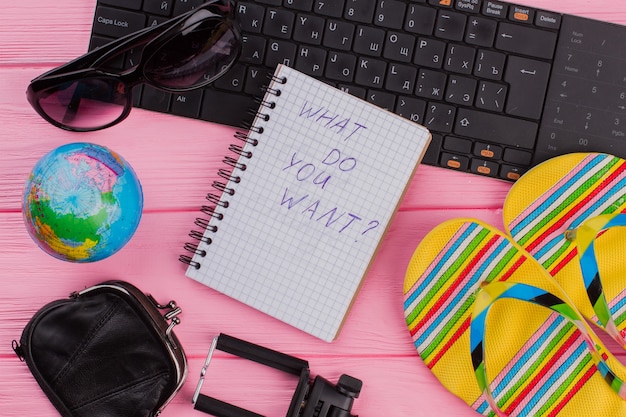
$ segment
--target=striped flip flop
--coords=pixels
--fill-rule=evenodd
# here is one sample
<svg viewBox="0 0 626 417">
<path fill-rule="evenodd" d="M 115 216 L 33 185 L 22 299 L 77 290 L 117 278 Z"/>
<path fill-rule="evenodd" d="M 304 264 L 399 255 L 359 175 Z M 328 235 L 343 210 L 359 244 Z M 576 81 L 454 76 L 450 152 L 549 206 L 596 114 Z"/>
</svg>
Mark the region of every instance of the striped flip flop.
<svg viewBox="0 0 626 417">
<path fill-rule="evenodd" d="M 596 153 L 578 153 L 556 157 L 535 167 L 522 176 L 513 186 L 507 196 L 503 211 L 504 223 L 509 235 L 534 257 L 559 282 L 576 306 L 587 319 L 603 328 L 619 343 L 626 348 L 626 227 L 616 227 L 626 225 L 626 161 L 611 155 Z"/>
<path fill-rule="evenodd" d="M 487 416 L 601 416 L 626 417 L 623 383 L 626 371 L 606 349 L 580 315 L 560 286 L 527 252 L 501 232 L 477 220 L 459 219 L 443 223 L 428 234 L 416 250 L 407 269 L 404 287 L 404 311 L 408 327 L 418 352 L 426 365 L 449 391 L 459 397 L 480 414 Z"/>
</svg>

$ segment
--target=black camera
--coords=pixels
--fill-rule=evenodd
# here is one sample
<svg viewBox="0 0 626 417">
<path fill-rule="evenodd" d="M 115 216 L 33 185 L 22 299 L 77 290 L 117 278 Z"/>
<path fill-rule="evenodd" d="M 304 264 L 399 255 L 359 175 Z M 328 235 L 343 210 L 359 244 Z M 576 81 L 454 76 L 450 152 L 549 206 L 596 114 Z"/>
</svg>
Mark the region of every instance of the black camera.
<svg viewBox="0 0 626 417">
<path fill-rule="evenodd" d="M 214 340 L 202 370 L 199 382 L 192 400 L 195 409 L 219 417 L 264 417 L 261 415 L 200 393 L 206 372 L 215 350 L 220 350 L 279 370 L 299 377 L 299 381 L 294 394 L 286 417 L 356 417 L 351 414 L 352 406 L 355 398 L 359 396 L 362 386 L 362 381 L 345 374 L 341 375 L 335 386 L 324 378 L 318 376 L 311 382 L 308 362 L 298 358 L 232 337 L 225 334 L 220 334 Z"/>
</svg>

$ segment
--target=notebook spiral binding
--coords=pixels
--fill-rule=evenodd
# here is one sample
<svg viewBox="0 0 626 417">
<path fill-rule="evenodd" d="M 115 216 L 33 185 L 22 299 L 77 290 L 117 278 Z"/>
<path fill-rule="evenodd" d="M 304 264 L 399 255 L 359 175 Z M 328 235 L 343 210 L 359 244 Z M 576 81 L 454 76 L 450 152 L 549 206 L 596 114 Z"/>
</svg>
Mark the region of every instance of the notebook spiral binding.
<svg viewBox="0 0 626 417">
<path fill-rule="evenodd" d="M 233 183 L 237 184 L 241 182 L 241 173 L 245 171 L 247 167 L 246 163 L 241 160 L 253 158 L 253 152 L 244 149 L 247 144 L 256 147 L 259 142 L 256 138 L 250 138 L 250 131 L 262 135 L 265 129 L 261 126 L 250 126 L 242 126 L 248 132 L 237 131 L 233 137 L 241 142 L 229 145 L 229 150 L 233 155 L 226 155 L 222 161 L 227 166 L 218 171 L 218 176 L 224 181 L 214 181 L 212 186 L 218 193 L 211 192 L 206 195 L 209 205 L 202 205 L 199 211 L 207 217 L 198 217 L 193 223 L 202 230 L 191 230 L 188 236 L 195 240 L 184 244 L 184 250 L 192 255 L 183 254 L 179 257 L 179 261 L 196 269 L 201 269 L 201 263 L 193 258 L 197 256 L 204 258 L 207 254 L 206 250 L 200 248 L 200 244 L 210 245 L 214 240 L 204 232 L 217 233 L 220 227 L 210 224 L 210 219 L 214 218 L 219 221 L 223 220 L 225 216 L 223 211 L 229 207 L 229 201 L 224 197 L 235 196 L 235 190 L 227 185 Z M 269 94 L 279 98 L 281 90 L 270 85 L 264 89 L 266 93 L 263 98 L 255 100 L 258 105 L 258 109 L 249 111 L 255 116 L 255 120 L 259 119 L 266 122 L 270 120 L 270 111 L 276 107 L 276 101 L 268 100 Z M 271 75 L 270 80 L 278 84 L 285 84 L 287 81 L 286 77 L 278 77 Z"/>
</svg>

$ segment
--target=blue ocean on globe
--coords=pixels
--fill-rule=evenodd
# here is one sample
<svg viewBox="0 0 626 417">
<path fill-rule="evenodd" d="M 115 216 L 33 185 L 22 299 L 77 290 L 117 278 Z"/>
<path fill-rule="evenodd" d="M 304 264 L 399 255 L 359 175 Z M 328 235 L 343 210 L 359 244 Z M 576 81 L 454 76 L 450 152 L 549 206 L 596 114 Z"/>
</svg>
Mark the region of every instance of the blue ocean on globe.
<svg viewBox="0 0 626 417">
<path fill-rule="evenodd" d="M 104 259 L 119 251 L 132 237 L 140 222 L 143 206 L 143 193 L 138 177 L 130 165 L 118 154 L 103 146 L 87 143 L 72 143 L 58 147 L 41 158 L 32 169 L 25 187 L 23 202 L 23 216 L 28 233 L 43 251 L 59 259 L 74 262 L 92 262 Z"/>
</svg>

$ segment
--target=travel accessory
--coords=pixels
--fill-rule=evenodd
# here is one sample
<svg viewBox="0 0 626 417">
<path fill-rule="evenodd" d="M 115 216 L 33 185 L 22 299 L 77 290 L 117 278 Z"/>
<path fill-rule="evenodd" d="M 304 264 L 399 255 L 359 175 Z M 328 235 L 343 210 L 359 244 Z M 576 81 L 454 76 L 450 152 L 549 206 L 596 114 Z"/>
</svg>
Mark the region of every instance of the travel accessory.
<svg viewBox="0 0 626 417">
<path fill-rule="evenodd" d="M 173 331 L 174 326 L 180 323 L 179 315 L 181 310 L 174 301 L 161 305 L 129 283 L 121 281 L 108 281 L 71 294 L 69 298 L 54 301 L 41 308 L 26 325 L 19 342 L 13 340 L 13 348 L 20 359 L 25 361 L 42 389 L 63 417 L 156 417 L 178 392 L 187 374 L 187 362 L 182 348 Z"/>
<path fill-rule="evenodd" d="M 286 417 L 356 417 L 351 414 L 354 399 L 358 397 L 362 388 L 362 381 L 345 374 L 339 377 L 338 383 L 334 385 L 324 378 L 318 375 L 311 382 L 309 366 L 307 361 L 224 334 L 221 334 L 214 339 L 203 367 L 197 387 L 192 400 L 195 409 L 219 417 L 264 417 L 256 413 L 200 393 L 213 355 L 216 350 L 223 351 L 299 377 L 299 381 L 293 396 Z"/>
<path fill-rule="evenodd" d="M 132 91 L 134 86 L 144 83 L 168 92 L 180 92 L 198 88 L 209 84 L 225 74 L 238 58 L 242 47 L 241 35 L 232 15 L 232 4 L 221 0 L 212 0 L 180 16 L 113 41 L 62 66 L 45 73 L 32 81 L 27 90 L 28 101 L 43 118 L 55 126 L 72 131 L 91 131 L 106 128 L 118 123 L 128 116 L 132 107 Z M 124 59 L 124 54 L 137 48 L 143 48 L 136 62 L 131 61 L 131 68 L 116 71 L 111 68 L 111 61 Z"/>
<path fill-rule="evenodd" d="M 254 124 L 247 133 L 238 132 L 221 169 L 202 211 L 206 218 L 198 218 L 195 223 L 199 229 L 189 233 L 194 241 L 185 245 L 186 254 L 180 258 L 188 267 L 185 275 L 197 281 L 321 339 L 329 342 L 336 338 L 390 223 L 431 139 L 427 129 L 284 65 L 279 65 L 257 110 Z"/>
<path fill-rule="evenodd" d="M 626 416 L 625 390 L 623 384 L 626 369 L 608 352 L 554 279 L 525 251 L 503 233 L 477 220 L 469 219 L 454 219 L 439 225 L 424 238 L 414 253 L 407 270 L 404 288 L 404 313 L 415 346 L 425 364 L 449 391 L 459 397 L 480 414 L 506 416 L 583 416 L 587 415 Z"/>
<path fill-rule="evenodd" d="M 586 318 L 604 328 L 617 342 L 626 347 L 625 333 L 626 325 L 626 260 L 623 253 L 626 249 L 626 226 L 626 205 L 626 160 L 610 155 L 599 153 L 578 153 L 556 157 L 537 166 L 524 175 L 510 190 L 505 201 L 503 213 L 505 227 L 511 237 L 540 262 L 558 282 Z"/>
</svg>

